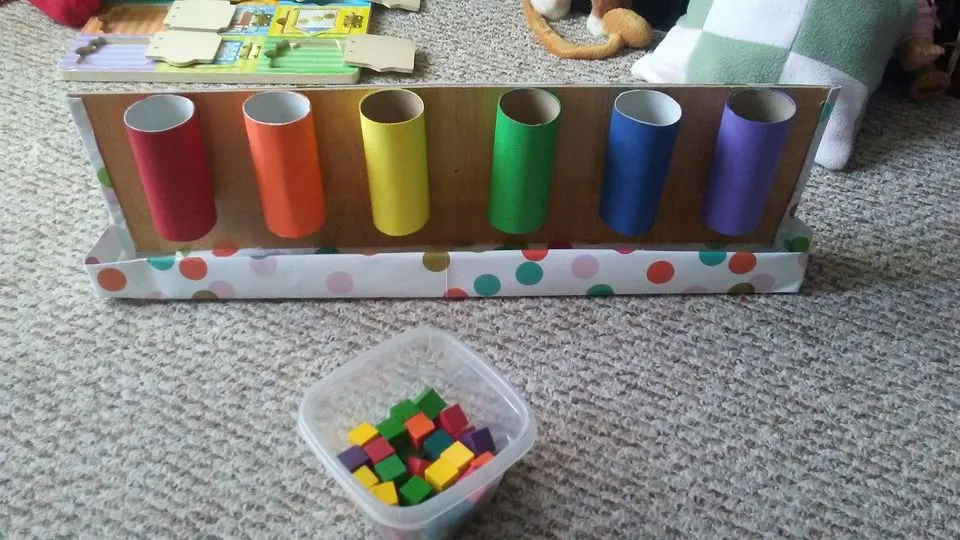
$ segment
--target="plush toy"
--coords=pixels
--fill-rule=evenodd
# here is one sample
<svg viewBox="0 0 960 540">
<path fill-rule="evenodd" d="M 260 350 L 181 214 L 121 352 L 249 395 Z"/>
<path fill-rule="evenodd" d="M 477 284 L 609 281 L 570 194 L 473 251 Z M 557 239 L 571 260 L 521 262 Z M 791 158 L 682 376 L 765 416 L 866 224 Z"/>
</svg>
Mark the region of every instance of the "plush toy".
<svg viewBox="0 0 960 540">
<path fill-rule="evenodd" d="M 652 54 L 641 57 L 632 68 L 633 75 L 652 83 L 727 84 L 805 84 L 838 85 L 842 87 L 816 156 L 816 162 L 830 169 L 841 169 L 848 164 L 867 99 L 880 83 L 889 59 L 917 16 L 917 0 L 691 0 L 686 13 L 668 33 Z"/>
<path fill-rule="evenodd" d="M 101 0 L 28 0 L 35 6 L 56 22 L 63 25 L 77 28 L 81 27 L 92 17 L 98 14 L 102 8 Z"/>
<path fill-rule="evenodd" d="M 618 7 L 609 8 L 615 2 L 605 2 L 605 11 L 599 11 L 597 7 L 601 2 L 594 0 L 594 9 L 587 21 L 591 32 L 599 31 L 608 37 L 607 43 L 591 45 L 574 45 L 556 33 L 549 25 L 542 14 L 531 2 L 536 2 L 544 9 L 544 0 L 524 0 L 524 10 L 527 22 L 542 44 L 553 54 L 559 57 L 569 59 L 588 59 L 593 60 L 607 58 L 615 54 L 624 47 L 640 48 L 645 47 L 651 42 L 653 32 L 651 27 L 643 17 L 631 10 Z M 567 11 L 557 10 L 557 5 L 553 4 L 547 10 L 551 17 L 563 16 Z M 599 27 L 591 26 L 590 20 L 599 20 Z M 569 0 L 565 4 L 569 10 Z"/>
<path fill-rule="evenodd" d="M 902 68 L 911 75 L 910 96 L 917 101 L 926 101 L 941 95 L 949 89 L 951 82 L 949 75 L 935 66 L 935 62 L 945 53 L 945 49 L 934 42 L 934 34 L 939 25 L 937 17 L 937 6 L 933 0 L 917 0 L 917 15 L 913 25 L 898 47 L 897 54 Z"/>
</svg>

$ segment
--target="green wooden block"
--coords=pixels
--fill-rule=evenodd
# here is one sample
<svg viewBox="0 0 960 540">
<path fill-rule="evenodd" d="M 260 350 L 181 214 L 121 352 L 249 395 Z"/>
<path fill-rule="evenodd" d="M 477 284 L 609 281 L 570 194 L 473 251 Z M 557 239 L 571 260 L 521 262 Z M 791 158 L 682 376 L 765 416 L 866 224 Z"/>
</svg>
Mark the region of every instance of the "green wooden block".
<svg viewBox="0 0 960 540">
<path fill-rule="evenodd" d="M 430 388 L 425 388 L 414 400 L 415 405 L 429 418 L 432 420 L 436 419 L 437 415 L 446 407 L 446 403 L 434 389 Z"/>
<path fill-rule="evenodd" d="M 391 408 L 390 412 L 390 416 L 399 420 L 405 422 L 420 412 L 420 409 L 410 400 L 403 400 Z"/>
<path fill-rule="evenodd" d="M 402 485 L 399 491 L 400 499 L 403 505 L 408 506 L 419 504 L 431 496 L 434 490 L 431 485 L 419 476 L 413 476 Z"/>
<path fill-rule="evenodd" d="M 408 474 L 407 468 L 401 459 L 395 455 L 391 456 L 375 464 L 374 469 L 381 482 L 389 482 L 393 481 L 397 486 L 407 478 Z"/>
<path fill-rule="evenodd" d="M 383 438 L 387 440 L 391 445 L 398 452 L 406 448 L 411 444 L 409 438 L 408 432 L 403 422 L 397 418 L 391 417 L 376 425 L 377 430 Z"/>
</svg>

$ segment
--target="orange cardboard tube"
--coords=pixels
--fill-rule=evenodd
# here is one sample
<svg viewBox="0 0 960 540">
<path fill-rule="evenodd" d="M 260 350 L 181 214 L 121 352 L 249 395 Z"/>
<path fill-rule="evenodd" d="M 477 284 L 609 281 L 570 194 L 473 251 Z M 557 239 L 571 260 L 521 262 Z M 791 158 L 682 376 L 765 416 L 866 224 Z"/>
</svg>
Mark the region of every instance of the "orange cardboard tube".
<svg viewBox="0 0 960 540">
<path fill-rule="evenodd" d="M 320 230 L 326 219 L 325 198 L 310 99 L 299 93 L 287 91 L 267 91 L 250 96 L 243 104 L 246 130 L 257 180 L 263 214 L 266 226 L 275 235 L 286 238 L 302 238 Z"/>
</svg>

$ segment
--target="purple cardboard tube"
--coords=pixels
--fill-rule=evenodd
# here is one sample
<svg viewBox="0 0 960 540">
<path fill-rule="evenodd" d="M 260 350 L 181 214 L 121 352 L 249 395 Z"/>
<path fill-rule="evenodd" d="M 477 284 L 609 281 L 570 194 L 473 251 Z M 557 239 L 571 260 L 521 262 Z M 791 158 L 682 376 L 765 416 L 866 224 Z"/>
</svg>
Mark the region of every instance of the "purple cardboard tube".
<svg viewBox="0 0 960 540">
<path fill-rule="evenodd" d="M 780 160 L 796 110 L 796 104 L 790 96 L 778 90 L 757 88 L 736 91 L 727 100 L 721 121 L 702 210 L 702 219 L 710 229 L 727 236 L 741 236 L 754 231 L 759 225 L 779 167 Z"/>
</svg>

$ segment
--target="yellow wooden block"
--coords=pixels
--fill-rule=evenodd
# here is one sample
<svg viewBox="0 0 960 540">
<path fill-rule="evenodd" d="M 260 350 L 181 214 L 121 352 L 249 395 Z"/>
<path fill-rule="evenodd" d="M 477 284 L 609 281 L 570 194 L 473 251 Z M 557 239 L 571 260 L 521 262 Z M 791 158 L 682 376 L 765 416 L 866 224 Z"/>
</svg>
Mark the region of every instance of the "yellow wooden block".
<svg viewBox="0 0 960 540">
<path fill-rule="evenodd" d="M 475 456 L 465 445 L 457 441 L 441 453 L 440 459 L 448 463 L 457 469 L 458 473 L 463 473 L 469 466 Z"/>
<path fill-rule="evenodd" d="M 393 481 L 376 485 L 369 489 L 379 499 L 386 504 L 391 505 L 398 505 L 398 497 Z"/>
<path fill-rule="evenodd" d="M 355 479 L 356 479 L 365 487 L 369 489 L 376 485 L 379 481 L 376 475 L 368 466 L 364 465 L 352 473 Z"/>
<path fill-rule="evenodd" d="M 459 475 L 458 469 L 454 466 L 441 458 L 428 466 L 424 473 L 425 480 L 438 492 L 442 491 L 454 483 Z"/>
<path fill-rule="evenodd" d="M 363 446 L 378 436 L 379 434 L 375 427 L 368 423 L 363 423 L 349 432 L 348 439 L 351 444 L 359 446 Z"/>
</svg>

